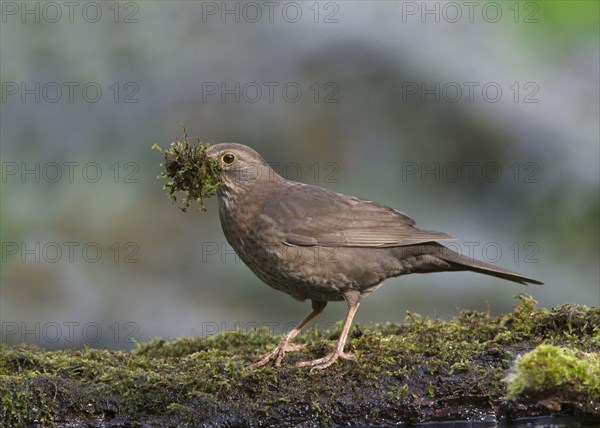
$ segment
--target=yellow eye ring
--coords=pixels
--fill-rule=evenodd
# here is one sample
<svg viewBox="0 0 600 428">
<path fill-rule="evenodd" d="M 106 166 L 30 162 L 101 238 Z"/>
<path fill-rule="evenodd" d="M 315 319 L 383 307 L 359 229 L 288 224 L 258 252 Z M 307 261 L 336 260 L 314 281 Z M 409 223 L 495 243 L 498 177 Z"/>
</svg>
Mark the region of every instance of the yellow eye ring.
<svg viewBox="0 0 600 428">
<path fill-rule="evenodd" d="M 235 154 L 231 153 L 232 152 L 228 152 L 224 154 L 223 154 L 221 158 L 221 160 L 224 164 L 229 165 L 233 164 L 235 162 L 236 158 Z"/>
</svg>

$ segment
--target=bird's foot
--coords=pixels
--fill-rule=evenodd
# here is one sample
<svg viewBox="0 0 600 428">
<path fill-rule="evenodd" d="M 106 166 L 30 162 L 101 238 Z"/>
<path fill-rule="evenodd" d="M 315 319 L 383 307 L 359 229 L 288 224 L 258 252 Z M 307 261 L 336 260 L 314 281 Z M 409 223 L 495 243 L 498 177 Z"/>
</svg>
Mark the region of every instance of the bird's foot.
<svg viewBox="0 0 600 428">
<path fill-rule="evenodd" d="M 313 360 L 302 362 L 296 364 L 297 367 L 311 367 L 311 371 L 314 370 L 321 370 L 327 368 L 339 359 L 351 360 L 354 358 L 353 355 L 345 353 L 342 349 L 336 349 L 335 351 L 321 358 Z"/>
<path fill-rule="evenodd" d="M 306 344 L 293 345 L 286 341 L 282 341 L 280 344 L 271 351 L 259 357 L 257 357 L 257 361 L 248 367 L 251 370 L 261 367 L 267 364 L 272 356 L 277 355 L 277 358 L 275 362 L 275 366 L 277 367 L 281 366 L 282 360 L 286 352 L 293 352 L 302 350 L 306 348 Z"/>
</svg>

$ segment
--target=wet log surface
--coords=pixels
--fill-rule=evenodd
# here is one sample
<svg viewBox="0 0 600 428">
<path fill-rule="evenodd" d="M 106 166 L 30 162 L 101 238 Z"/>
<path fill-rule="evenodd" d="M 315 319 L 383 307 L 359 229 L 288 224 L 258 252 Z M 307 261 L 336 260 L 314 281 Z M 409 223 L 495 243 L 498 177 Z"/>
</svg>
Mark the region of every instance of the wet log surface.
<svg viewBox="0 0 600 428">
<path fill-rule="evenodd" d="M 146 426 L 270 426 L 379 425 L 436 421 L 498 421 L 537 416 L 562 415 L 600 422 L 600 382 L 598 374 L 600 343 L 600 308 L 565 305 L 552 310 L 540 309 L 530 297 L 522 295 L 513 313 L 495 317 L 465 309 L 450 321 L 424 319 L 410 314 L 402 325 L 353 326 L 346 348 L 355 356 L 354 361 L 339 361 L 325 370 L 315 371 L 294 367 L 296 362 L 321 356 L 333 348 L 339 329 L 322 332 L 312 331 L 294 341 L 309 344 L 306 350 L 287 354 L 281 367 L 268 366 L 252 371 L 246 370 L 252 356 L 262 354 L 278 343 L 267 331 L 227 333 L 206 338 L 180 338 L 169 343 L 159 339 L 140 344 L 131 352 L 95 349 L 48 351 L 30 345 L 0 346 L 0 425 L 5 426 Z M 532 350 L 543 350 L 530 365 L 515 363 Z M 544 367 L 542 371 L 529 372 L 531 367 Z M 553 364 L 564 356 L 564 364 Z M 509 387 L 507 377 L 514 383 Z"/>
</svg>

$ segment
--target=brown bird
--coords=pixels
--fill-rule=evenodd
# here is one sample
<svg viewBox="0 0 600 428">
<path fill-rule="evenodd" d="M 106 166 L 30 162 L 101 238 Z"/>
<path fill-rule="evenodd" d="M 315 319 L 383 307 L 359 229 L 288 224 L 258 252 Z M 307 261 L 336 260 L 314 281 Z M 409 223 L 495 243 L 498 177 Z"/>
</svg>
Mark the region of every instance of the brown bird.
<svg viewBox="0 0 600 428">
<path fill-rule="evenodd" d="M 300 300 L 311 299 L 312 312 L 284 337 L 276 348 L 261 357 L 250 368 L 255 368 L 267 364 L 271 357 L 276 356 L 275 366 L 279 366 L 285 353 L 302 349 L 305 345 L 294 345 L 290 343 L 304 326 L 322 312 L 329 301 L 345 301 L 349 307 L 335 350 L 325 357 L 297 364 L 320 369 L 328 367 L 339 358 L 352 359 L 351 355 L 344 352 L 344 345 L 354 316 L 362 298 L 379 287 L 385 279 L 406 274 L 448 271 L 473 271 L 524 284 L 542 284 L 539 281 L 457 253 L 434 241 L 455 239 L 446 233 L 418 229 L 413 219 L 389 207 L 370 201 L 337 193 L 323 188 L 287 180 L 277 174 L 258 153 L 249 147 L 240 144 L 227 143 L 211 146 L 206 153 L 222 165 L 222 184 L 218 191 L 220 220 L 226 239 L 246 265 L 265 283 Z"/>
</svg>

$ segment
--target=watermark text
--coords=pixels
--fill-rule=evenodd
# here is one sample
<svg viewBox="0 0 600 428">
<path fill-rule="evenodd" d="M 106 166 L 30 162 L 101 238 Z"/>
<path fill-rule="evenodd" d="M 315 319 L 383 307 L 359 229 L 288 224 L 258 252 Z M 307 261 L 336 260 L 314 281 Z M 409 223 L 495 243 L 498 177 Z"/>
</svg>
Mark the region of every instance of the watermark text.
<svg viewBox="0 0 600 428">
<path fill-rule="evenodd" d="M 78 162 L 74 161 L 52 162 L 22 162 L 6 161 L 0 163 L 0 178 L 2 183 L 12 182 L 29 183 L 74 183 L 80 181 L 88 183 L 97 183 L 102 180 L 117 183 L 139 183 L 138 173 L 140 168 L 136 162 L 117 162 L 107 165 L 102 165 L 97 162 Z"/>
<path fill-rule="evenodd" d="M 105 341 L 113 343 L 129 344 L 135 342 L 135 336 L 139 331 L 139 326 L 134 322 L 121 323 L 117 322 L 104 326 L 97 322 L 79 322 L 75 321 L 51 322 L 24 322 L 2 321 L 0 325 L 0 342 L 11 343 L 33 343 L 37 344 L 46 343 L 68 346 L 82 343 L 89 344 Z"/>
<path fill-rule="evenodd" d="M 103 261 L 115 263 L 139 263 L 140 246 L 135 242 L 130 241 L 124 242 L 113 242 L 105 245 L 92 241 L 87 242 L 69 241 L 58 242 L 54 241 L 36 241 L 32 242 L 2 241 L 1 246 L 1 262 L 40 263 L 57 263 L 61 262 L 70 263 L 98 263 Z"/>
<path fill-rule="evenodd" d="M 403 183 L 413 182 L 428 183 L 439 183 L 443 182 L 452 183 L 496 183 L 504 181 L 520 184 L 535 184 L 540 182 L 540 165 L 535 162 L 520 162 L 516 161 L 504 166 L 497 162 L 424 162 L 409 161 L 400 163 L 401 179 Z"/>
<path fill-rule="evenodd" d="M 518 23 L 534 24 L 539 22 L 539 5 L 532 1 L 428 1 L 402 1 L 401 12 L 402 23 L 418 22 L 423 24 L 430 23 L 471 23 L 480 22 L 493 24 L 502 21 Z"/>
<path fill-rule="evenodd" d="M 540 88 L 538 84 L 532 81 L 522 82 L 512 82 L 505 84 L 493 81 L 483 82 L 472 81 L 464 82 L 416 82 L 402 82 L 401 103 L 415 102 L 428 103 L 457 103 L 461 102 L 472 103 L 484 102 L 495 104 L 504 99 L 514 103 L 536 104 L 540 102 L 538 95 Z"/>
<path fill-rule="evenodd" d="M 1 23 L 18 22 L 23 24 L 32 23 L 71 23 L 78 22 L 97 23 L 103 21 L 118 23 L 138 23 L 139 6 L 137 2 L 130 1 L 126 2 L 118 1 L 37 1 L 0 1 Z"/>
<path fill-rule="evenodd" d="M 317 24 L 335 24 L 339 22 L 340 3 L 331 1 L 322 2 L 286 1 L 223 1 L 219 2 L 209 1 L 202 1 L 202 23 L 217 22 L 224 23 L 248 23 L 252 24 L 259 23 L 267 23 L 271 24 L 280 22 L 293 24 L 301 22 L 311 22 Z"/>
<path fill-rule="evenodd" d="M 222 82 L 206 81 L 201 83 L 201 103 L 213 102 L 230 103 L 274 103 L 278 102 L 295 103 L 305 100 L 315 103 L 338 103 L 340 88 L 336 82 L 314 82 L 307 84 L 292 81 L 282 82 L 273 81 L 261 82 Z"/>
<path fill-rule="evenodd" d="M 78 102 L 91 103 L 97 103 L 104 99 L 114 103 L 139 103 L 139 85 L 135 82 L 113 82 L 106 84 L 90 81 L 85 82 L 73 81 L 64 82 L 50 81 L 21 82 L 13 81 L 2 81 L 0 95 L 2 103 L 14 102 L 27 103 L 74 103 Z"/>
</svg>

